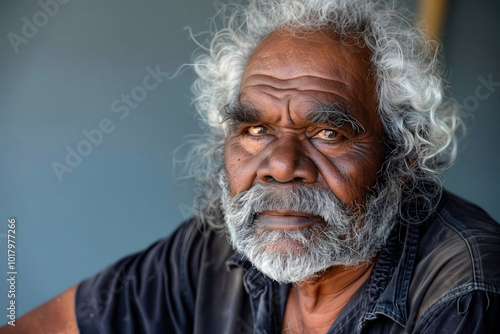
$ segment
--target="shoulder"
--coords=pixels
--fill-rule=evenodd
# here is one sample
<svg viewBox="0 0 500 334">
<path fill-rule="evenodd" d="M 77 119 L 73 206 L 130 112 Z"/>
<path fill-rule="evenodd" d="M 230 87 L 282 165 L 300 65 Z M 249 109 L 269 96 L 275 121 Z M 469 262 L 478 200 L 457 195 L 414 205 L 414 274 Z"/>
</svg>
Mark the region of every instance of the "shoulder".
<svg viewBox="0 0 500 334">
<path fill-rule="evenodd" d="M 75 299 L 75 313 L 81 333 L 92 333 L 96 332 L 109 333 L 115 332 L 126 333 L 144 332 L 144 326 L 153 323 L 157 324 L 156 330 L 164 332 L 186 332 L 191 325 L 191 318 L 194 311 L 198 278 L 202 273 L 207 258 L 211 258 L 213 262 L 225 262 L 226 253 L 228 257 L 232 249 L 223 236 L 200 225 L 198 221 L 193 219 L 182 224 L 169 236 L 158 241 L 145 250 L 126 257 L 113 264 L 101 272 L 79 284 Z"/>
<path fill-rule="evenodd" d="M 431 261 L 435 267 L 446 269 L 451 266 L 455 277 L 462 273 L 462 277 L 477 286 L 488 283 L 497 283 L 500 278 L 500 266 L 497 265 L 500 259 L 500 224 L 494 220 L 483 210 L 477 206 L 463 199 L 448 192 L 444 192 L 442 200 L 434 217 L 422 230 L 417 260 L 422 267 L 425 261 Z"/>
<path fill-rule="evenodd" d="M 482 299 L 500 299 L 500 225 L 479 207 L 448 192 L 444 192 L 443 197 L 435 215 L 429 221 L 422 225 L 420 238 L 413 275 L 409 290 L 410 318 L 424 320 L 433 316 L 437 310 L 448 305 L 459 313 L 461 303 L 473 303 L 472 295 L 480 294 Z"/>
</svg>

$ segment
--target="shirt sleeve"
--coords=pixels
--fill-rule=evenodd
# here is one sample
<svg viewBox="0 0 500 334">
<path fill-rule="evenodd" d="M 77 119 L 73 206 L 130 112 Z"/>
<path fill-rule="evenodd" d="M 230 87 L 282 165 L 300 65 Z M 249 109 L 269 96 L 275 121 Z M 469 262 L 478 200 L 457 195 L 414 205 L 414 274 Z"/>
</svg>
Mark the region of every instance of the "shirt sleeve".
<svg viewBox="0 0 500 334">
<path fill-rule="evenodd" d="M 431 306 L 430 310 L 424 314 L 418 323 L 413 333 L 431 334 L 438 333 L 448 334 L 455 333 L 466 333 L 470 334 L 489 333 L 497 333 L 500 322 L 500 294 L 481 290 L 475 290 L 463 295 L 452 299 L 434 307 Z"/>
<path fill-rule="evenodd" d="M 187 333 L 191 331 L 195 294 L 194 285 L 196 281 L 195 273 L 187 267 L 189 262 L 185 259 L 191 257 L 189 263 L 196 262 L 196 244 L 189 242 L 196 229 L 196 222 L 189 222 L 183 224 L 169 237 L 156 243 L 144 251 L 127 257 L 110 266 L 101 272 L 79 284 L 75 298 L 75 313 L 79 329 L 81 334 L 99 334 L 118 333 L 122 334 L 143 333 Z"/>
</svg>

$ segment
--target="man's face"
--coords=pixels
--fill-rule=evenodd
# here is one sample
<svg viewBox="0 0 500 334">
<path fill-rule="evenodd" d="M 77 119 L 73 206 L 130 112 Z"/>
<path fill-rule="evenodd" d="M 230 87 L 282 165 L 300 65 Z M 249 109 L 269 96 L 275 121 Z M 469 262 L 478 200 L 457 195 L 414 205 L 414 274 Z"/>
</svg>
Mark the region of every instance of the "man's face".
<svg viewBox="0 0 500 334">
<path fill-rule="evenodd" d="M 257 185 L 273 189 L 271 196 L 282 196 L 301 186 L 326 190 L 333 195 L 332 202 L 337 199 L 339 210 L 343 209 L 345 215 L 351 216 L 363 210 L 367 195 L 376 182 L 384 157 L 384 134 L 381 122 L 376 110 L 375 80 L 370 73 L 369 51 L 365 48 L 343 45 L 332 32 L 326 31 L 305 34 L 295 37 L 282 30 L 267 37 L 256 49 L 248 61 L 241 82 L 239 99 L 227 115 L 231 125 L 225 148 L 225 166 L 227 173 L 227 200 L 240 196 Z M 309 233 L 309 238 L 314 239 L 324 231 L 327 224 L 324 217 L 301 206 L 291 205 L 288 199 L 270 206 L 262 212 L 261 207 L 249 211 L 256 236 L 275 231 L 284 238 L 273 237 L 270 245 L 266 246 L 266 251 L 290 255 L 307 251 L 299 239 L 294 241 L 278 233 L 301 231 Z M 310 201 L 317 201 L 320 197 L 310 197 Z M 225 203 L 225 213 L 227 218 L 229 209 Z M 337 239 L 349 238 L 340 234 Z"/>
</svg>

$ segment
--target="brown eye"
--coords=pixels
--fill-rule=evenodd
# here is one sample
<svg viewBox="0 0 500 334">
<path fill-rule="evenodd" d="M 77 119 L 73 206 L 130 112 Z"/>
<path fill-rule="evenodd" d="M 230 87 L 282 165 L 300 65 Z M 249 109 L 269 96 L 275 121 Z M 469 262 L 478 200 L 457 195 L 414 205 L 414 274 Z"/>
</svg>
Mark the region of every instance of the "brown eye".
<svg viewBox="0 0 500 334">
<path fill-rule="evenodd" d="M 263 126 L 252 126 L 247 129 L 247 134 L 251 136 L 260 136 L 264 135 L 268 133 L 267 129 Z"/>
<path fill-rule="evenodd" d="M 315 138 L 327 141 L 336 141 L 341 139 L 341 135 L 336 131 L 331 129 L 324 129 L 320 131 L 312 138 Z"/>
</svg>

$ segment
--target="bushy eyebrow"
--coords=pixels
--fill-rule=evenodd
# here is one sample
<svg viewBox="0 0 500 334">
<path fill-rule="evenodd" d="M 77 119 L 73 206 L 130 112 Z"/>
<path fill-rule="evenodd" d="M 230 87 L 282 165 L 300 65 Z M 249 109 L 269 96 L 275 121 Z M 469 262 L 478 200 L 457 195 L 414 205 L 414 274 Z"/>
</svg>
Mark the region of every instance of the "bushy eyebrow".
<svg viewBox="0 0 500 334">
<path fill-rule="evenodd" d="M 331 126 L 338 129 L 347 127 L 352 135 L 357 136 L 366 132 L 365 128 L 356 118 L 346 111 L 346 107 L 339 103 L 334 103 L 328 104 L 318 101 L 316 108 L 310 110 L 306 113 L 305 118 L 308 122 L 316 124 L 323 124 Z M 253 107 L 246 105 L 241 102 L 241 96 L 238 96 L 235 101 L 222 107 L 220 111 L 223 123 L 228 122 L 229 128 L 233 130 L 243 124 L 259 123 L 261 119 L 261 115 L 260 111 Z"/>
<path fill-rule="evenodd" d="M 258 123 L 261 118 L 260 112 L 256 109 L 250 106 L 246 105 L 241 102 L 241 96 L 238 96 L 235 102 L 228 104 L 221 108 L 220 113 L 222 117 L 222 122 L 228 122 L 230 128 L 236 127 L 242 124 Z"/>
<path fill-rule="evenodd" d="M 359 120 L 346 111 L 348 109 L 339 103 L 326 104 L 322 102 L 317 102 L 318 107 L 310 110 L 306 113 L 305 118 L 307 121 L 315 124 L 323 124 L 331 126 L 338 129 L 347 127 L 350 129 L 350 133 L 355 136 L 365 133 L 366 130 Z"/>
</svg>

